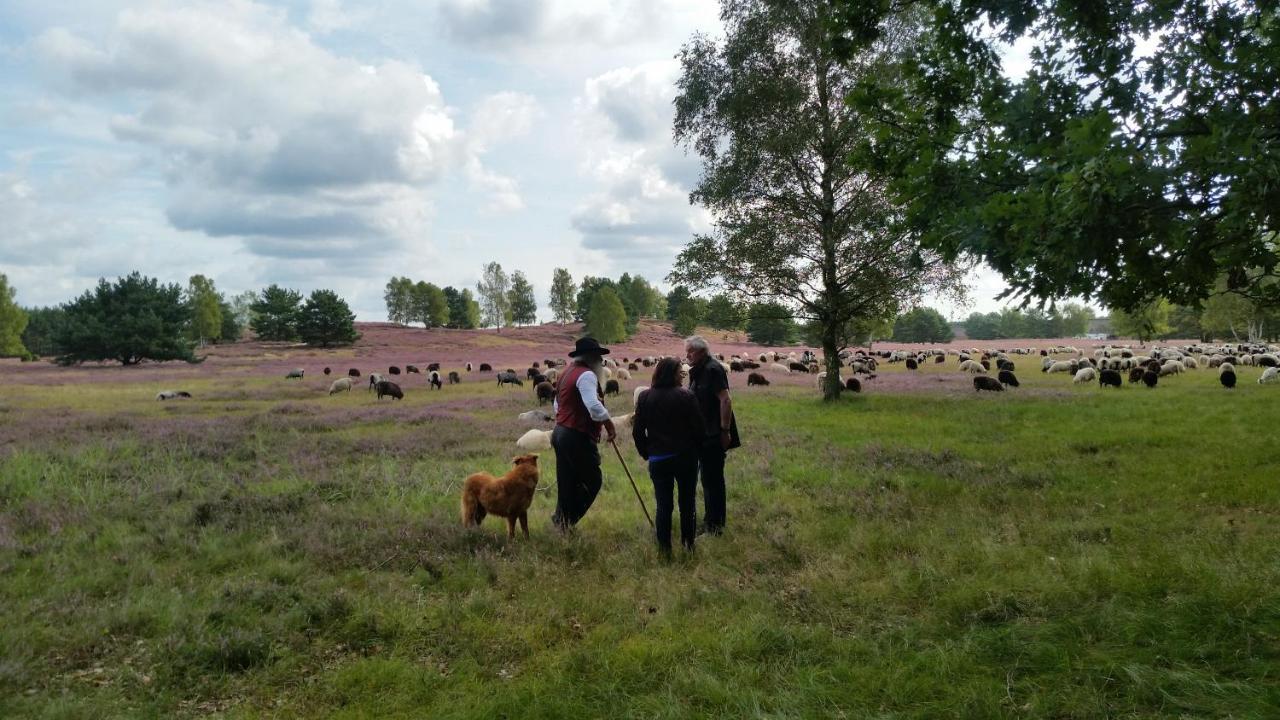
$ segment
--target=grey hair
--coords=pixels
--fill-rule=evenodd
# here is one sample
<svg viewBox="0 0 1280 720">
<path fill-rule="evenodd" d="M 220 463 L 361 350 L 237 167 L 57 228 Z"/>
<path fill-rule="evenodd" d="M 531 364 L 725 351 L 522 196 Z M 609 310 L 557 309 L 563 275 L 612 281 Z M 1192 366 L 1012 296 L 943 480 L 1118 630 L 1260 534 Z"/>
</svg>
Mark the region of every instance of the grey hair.
<svg viewBox="0 0 1280 720">
<path fill-rule="evenodd" d="M 709 347 L 707 342 L 701 335 L 694 335 L 685 339 L 684 343 L 686 349 L 699 349 L 709 353 Z"/>
</svg>

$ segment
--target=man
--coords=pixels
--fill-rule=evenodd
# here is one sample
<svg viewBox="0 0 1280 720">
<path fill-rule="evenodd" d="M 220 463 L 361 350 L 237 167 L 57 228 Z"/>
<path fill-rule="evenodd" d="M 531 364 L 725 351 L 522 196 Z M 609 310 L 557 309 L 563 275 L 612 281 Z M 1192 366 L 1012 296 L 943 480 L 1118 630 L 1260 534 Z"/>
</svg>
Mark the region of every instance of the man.
<svg viewBox="0 0 1280 720">
<path fill-rule="evenodd" d="M 685 339 L 686 360 L 690 366 L 690 385 L 699 405 L 706 435 L 699 450 L 699 469 L 704 498 L 704 531 L 717 535 L 723 532 L 726 520 L 726 495 L 724 473 L 726 451 L 740 445 L 728 389 L 727 375 L 723 366 L 711 358 L 706 340 L 700 336 L 695 335 Z"/>
<path fill-rule="evenodd" d="M 563 531 L 567 531 L 582 518 L 593 503 L 602 485 L 601 462 L 597 447 L 603 427 L 610 443 L 617 437 L 614 425 L 604 404 L 599 378 L 603 375 L 603 356 L 610 352 L 591 337 L 578 339 L 573 351 L 567 355 L 574 360 L 559 378 L 553 408 L 556 423 L 552 434 L 551 443 L 556 455 L 557 505 L 552 520 Z"/>
</svg>

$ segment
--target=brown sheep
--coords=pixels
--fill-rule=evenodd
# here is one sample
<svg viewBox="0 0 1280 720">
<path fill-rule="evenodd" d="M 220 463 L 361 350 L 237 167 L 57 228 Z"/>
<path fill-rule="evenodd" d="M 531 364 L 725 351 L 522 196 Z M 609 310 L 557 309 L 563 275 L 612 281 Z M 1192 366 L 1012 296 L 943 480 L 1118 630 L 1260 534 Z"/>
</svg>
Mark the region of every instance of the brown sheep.
<svg viewBox="0 0 1280 720">
<path fill-rule="evenodd" d="M 385 381 L 378 382 L 375 387 L 378 401 L 384 396 L 388 396 L 398 400 L 404 397 L 402 390 L 395 382 Z"/>
</svg>

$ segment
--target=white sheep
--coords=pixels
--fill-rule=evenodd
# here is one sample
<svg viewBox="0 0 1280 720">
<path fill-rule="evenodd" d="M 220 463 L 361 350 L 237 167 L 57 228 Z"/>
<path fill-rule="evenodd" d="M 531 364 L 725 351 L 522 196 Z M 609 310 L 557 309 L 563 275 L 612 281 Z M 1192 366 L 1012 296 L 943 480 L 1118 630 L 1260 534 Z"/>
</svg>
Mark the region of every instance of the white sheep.
<svg viewBox="0 0 1280 720">
<path fill-rule="evenodd" d="M 632 426 L 633 412 L 628 414 L 612 417 L 615 431 L 619 439 L 624 437 L 630 435 Z"/>
<path fill-rule="evenodd" d="M 1182 363 L 1185 369 L 1189 370 L 1198 369 L 1199 366 L 1195 358 L 1188 356 L 1182 359 Z"/>
<path fill-rule="evenodd" d="M 649 389 L 649 386 L 637 386 L 633 391 L 633 407 L 637 404 L 641 393 Z"/>
<path fill-rule="evenodd" d="M 828 373 L 824 371 L 817 374 L 817 387 L 820 391 L 823 387 L 826 378 Z"/>
<path fill-rule="evenodd" d="M 631 376 L 630 372 L 624 368 L 619 368 L 613 371 L 614 377 L 619 380 L 630 380 Z"/>
<path fill-rule="evenodd" d="M 520 449 L 528 452 L 543 451 L 547 451 L 551 450 L 551 437 L 552 431 L 548 430 L 530 429 L 517 440 L 516 444 Z"/>
<path fill-rule="evenodd" d="M 1280 382 L 1280 367 L 1276 367 L 1272 366 L 1265 369 L 1258 381 L 1259 384 L 1268 384 Z"/>
<path fill-rule="evenodd" d="M 555 383 L 558 377 L 558 369 L 553 368 L 550 369 L 544 374 L 546 378 L 547 382 Z"/>
<path fill-rule="evenodd" d="M 176 390 L 164 390 L 157 393 L 156 400 L 159 401 L 183 398 L 191 398 L 191 394 L 189 392 Z"/>
<path fill-rule="evenodd" d="M 1179 374 L 1183 372 L 1184 370 L 1182 363 L 1176 360 L 1168 360 L 1162 364 L 1159 373 L 1160 376 Z"/>
<path fill-rule="evenodd" d="M 1067 361 L 1057 361 L 1050 364 L 1046 372 L 1051 374 L 1054 373 L 1071 373 L 1073 370 L 1073 366 L 1071 362 Z"/>
<path fill-rule="evenodd" d="M 980 364 L 982 363 L 972 360 L 965 360 L 960 364 L 959 369 L 963 372 L 974 374 L 987 374 L 987 369 Z"/>
<path fill-rule="evenodd" d="M 349 377 L 336 379 L 330 386 L 329 391 L 329 396 L 341 391 L 350 391 L 352 388 L 352 383 Z"/>
<path fill-rule="evenodd" d="M 1073 379 L 1073 383 L 1077 384 L 1089 382 L 1093 382 L 1097 377 L 1097 372 L 1092 366 L 1079 369 L 1075 374 Z"/>
<path fill-rule="evenodd" d="M 377 384 L 385 379 L 383 375 L 378 373 L 369 373 L 369 379 L 368 390 L 372 391 Z"/>
<path fill-rule="evenodd" d="M 785 365 L 774 363 L 769 365 L 769 369 L 774 372 L 783 373 L 789 373 L 790 369 Z"/>
<path fill-rule="evenodd" d="M 539 410 L 532 410 L 518 414 L 518 419 L 525 424 L 536 426 L 540 425 L 553 419 L 549 413 Z"/>
</svg>

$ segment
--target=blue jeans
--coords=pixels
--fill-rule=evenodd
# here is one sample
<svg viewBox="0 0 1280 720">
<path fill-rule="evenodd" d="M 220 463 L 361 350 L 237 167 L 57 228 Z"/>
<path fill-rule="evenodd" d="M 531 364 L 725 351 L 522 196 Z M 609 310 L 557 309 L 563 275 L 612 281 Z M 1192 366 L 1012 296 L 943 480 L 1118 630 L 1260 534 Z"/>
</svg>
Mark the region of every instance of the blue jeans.
<svg viewBox="0 0 1280 720">
<path fill-rule="evenodd" d="M 656 538 L 660 549 L 664 555 L 670 555 L 672 550 L 672 532 L 673 490 L 678 488 L 681 540 L 686 549 L 693 550 L 696 528 L 696 494 L 698 459 L 695 454 L 691 453 L 649 463 L 649 474 L 653 483 L 656 501 Z"/>
</svg>

